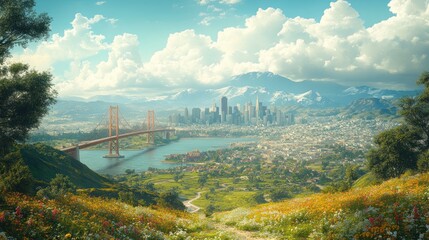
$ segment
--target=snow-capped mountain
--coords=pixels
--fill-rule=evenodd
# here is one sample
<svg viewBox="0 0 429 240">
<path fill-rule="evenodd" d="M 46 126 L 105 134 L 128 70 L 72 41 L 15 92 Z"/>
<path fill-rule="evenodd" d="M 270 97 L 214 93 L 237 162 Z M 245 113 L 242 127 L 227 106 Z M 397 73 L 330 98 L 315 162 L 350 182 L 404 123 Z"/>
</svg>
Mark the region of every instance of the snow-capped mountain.
<svg viewBox="0 0 429 240">
<path fill-rule="evenodd" d="M 365 113 L 370 114 L 370 113 L 374 114 L 389 115 L 395 115 L 397 111 L 397 109 L 394 104 L 388 100 L 377 98 L 364 98 L 356 100 L 355 100 L 350 103 L 346 108 L 346 111 L 342 114 L 345 116 L 355 116 L 359 114 Z"/>
<path fill-rule="evenodd" d="M 344 90 L 343 94 L 351 99 L 371 98 L 386 99 L 391 99 L 400 98 L 406 96 L 413 96 L 418 94 L 420 92 L 416 91 L 400 91 L 381 89 L 374 88 L 366 86 L 361 86 L 357 87 L 350 87 Z"/>
<path fill-rule="evenodd" d="M 298 103 L 306 105 L 321 104 L 327 103 L 328 101 L 320 95 L 320 93 L 319 93 L 312 90 L 305 92 L 305 93 L 294 96 L 295 101 Z"/>
<path fill-rule="evenodd" d="M 291 105 L 306 106 L 329 107 L 333 106 L 340 107 L 345 107 L 353 101 L 364 98 L 393 99 L 405 96 L 414 96 L 418 94 L 418 91 L 401 91 L 378 89 L 365 86 L 355 87 L 347 87 L 332 82 L 314 81 L 306 81 L 296 82 L 275 74 L 267 72 L 252 72 L 245 74 L 236 76 L 222 85 L 205 89 L 198 88 L 181 89 L 174 93 L 160 95 L 151 97 L 131 98 L 116 96 L 111 97 L 99 96 L 92 97 L 90 100 L 100 100 L 111 103 L 124 104 L 134 109 L 146 107 L 170 110 L 186 107 L 190 108 L 197 107 L 210 107 L 215 103 L 219 106 L 221 97 L 227 97 L 229 105 L 242 104 L 250 102 L 255 103 L 257 97 L 265 105 L 275 104 L 278 105 Z"/>
</svg>

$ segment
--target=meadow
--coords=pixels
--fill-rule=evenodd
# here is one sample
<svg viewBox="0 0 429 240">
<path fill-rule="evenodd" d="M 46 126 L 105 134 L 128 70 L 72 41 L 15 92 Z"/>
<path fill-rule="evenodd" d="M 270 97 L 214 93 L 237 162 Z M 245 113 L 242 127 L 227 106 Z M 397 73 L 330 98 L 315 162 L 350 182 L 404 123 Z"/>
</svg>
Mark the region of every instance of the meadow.
<svg viewBox="0 0 429 240">
<path fill-rule="evenodd" d="M 429 239 L 429 173 L 394 178 L 379 185 L 359 188 L 339 193 L 320 193 L 275 203 L 268 203 L 251 207 L 242 206 L 226 212 L 218 212 L 209 217 L 202 213 L 193 214 L 155 206 L 145 207 L 128 205 L 117 200 L 94 197 L 89 197 L 83 194 L 65 196 L 51 200 L 11 193 L 5 195 L 0 213 L 0 229 L 8 236 L 13 236 L 17 239 L 393 239 Z M 239 198 L 243 197 L 230 195 L 229 197 Z"/>
</svg>

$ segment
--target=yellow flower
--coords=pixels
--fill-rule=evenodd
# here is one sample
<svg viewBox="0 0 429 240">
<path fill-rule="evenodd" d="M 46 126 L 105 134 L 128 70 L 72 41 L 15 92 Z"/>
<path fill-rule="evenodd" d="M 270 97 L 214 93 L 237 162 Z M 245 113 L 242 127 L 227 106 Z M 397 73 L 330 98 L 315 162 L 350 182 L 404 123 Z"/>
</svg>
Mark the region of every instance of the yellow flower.
<svg viewBox="0 0 429 240">
<path fill-rule="evenodd" d="M 73 236 L 69 233 L 68 232 L 65 236 L 66 239 L 68 239 L 72 237 Z"/>
</svg>

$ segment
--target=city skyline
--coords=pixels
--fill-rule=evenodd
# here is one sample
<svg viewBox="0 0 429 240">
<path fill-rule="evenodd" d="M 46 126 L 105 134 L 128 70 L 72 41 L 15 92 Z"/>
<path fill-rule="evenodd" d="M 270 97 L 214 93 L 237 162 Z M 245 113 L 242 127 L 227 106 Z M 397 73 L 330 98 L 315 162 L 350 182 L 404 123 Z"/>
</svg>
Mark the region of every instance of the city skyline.
<svg viewBox="0 0 429 240">
<path fill-rule="evenodd" d="M 153 96 L 186 88 L 205 88 L 228 81 L 234 76 L 251 72 L 272 72 L 295 81 L 307 80 L 330 81 L 352 86 L 361 85 L 391 89 L 415 89 L 415 78 L 429 66 L 428 47 L 428 2 L 424 0 L 407 1 L 403 0 L 362 1 L 352 0 L 294 1 L 196 0 L 144 2 L 132 0 L 126 3 L 115 0 L 106 1 L 68 0 L 62 1 L 38 0 L 37 11 L 46 12 L 53 17 L 51 36 L 47 40 L 29 45 L 27 49 L 14 49 L 12 61 L 23 61 L 37 69 L 51 71 L 60 97 L 67 96 L 89 97 L 99 95 Z"/>
<path fill-rule="evenodd" d="M 282 106 L 276 106 L 275 104 L 271 104 L 271 106 L 264 106 L 262 102 L 260 102 L 257 95 L 254 106 L 251 101 L 244 103 L 238 103 L 234 106 L 228 106 L 228 99 L 226 96 L 222 96 L 220 100 L 220 107 L 217 106 L 215 100 L 211 107 L 192 107 L 190 116 L 188 107 L 183 108 L 183 117 L 180 112 L 168 116 L 168 125 L 173 126 L 195 124 L 211 125 L 212 124 L 235 125 L 261 125 L 265 126 L 274 125 L 281 126 L 295 124 L 295 116 L 294 111 L 287 111 L 281 110 Z"/>
</svg>

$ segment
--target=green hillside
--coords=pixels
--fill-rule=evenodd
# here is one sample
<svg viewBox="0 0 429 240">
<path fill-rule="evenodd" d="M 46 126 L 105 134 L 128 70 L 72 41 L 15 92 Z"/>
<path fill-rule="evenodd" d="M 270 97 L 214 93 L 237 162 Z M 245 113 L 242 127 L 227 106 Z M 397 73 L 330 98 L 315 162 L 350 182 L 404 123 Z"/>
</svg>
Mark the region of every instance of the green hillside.
<svg viewBox="0 0 429 240">
<path fill-rule="evenodd" d="M 37 180 L 48 183 L 58 174 L 62 174 L 69 177 L 72 182 L 79 188 L 97 188 L 108 187 L 111 183 L 109 180 L 99 175 L 80 162 L 71 157 L 65 153 L 48 146 L 41 144 L 37 144 L 33 145 L 22 145 L 15 153 L 15 157 L 21 158 L 29 168 L 33 177 Z"/>
</svg>

